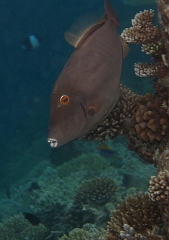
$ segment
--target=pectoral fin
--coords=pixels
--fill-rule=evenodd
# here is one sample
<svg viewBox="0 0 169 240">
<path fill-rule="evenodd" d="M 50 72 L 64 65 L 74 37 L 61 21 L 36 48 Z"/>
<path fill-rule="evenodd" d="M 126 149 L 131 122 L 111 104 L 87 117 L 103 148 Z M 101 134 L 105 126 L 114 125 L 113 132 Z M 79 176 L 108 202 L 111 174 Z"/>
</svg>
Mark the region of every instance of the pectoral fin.
<svg viewBox="0 0 169 240">
<path fill-rule="evenodd" d="M 94 106 L 90 106 L 86 111 L 86 114 L 88 118 L 90 118 L 94 116 L 96 114 L 97 110 Z"/>
</svg>

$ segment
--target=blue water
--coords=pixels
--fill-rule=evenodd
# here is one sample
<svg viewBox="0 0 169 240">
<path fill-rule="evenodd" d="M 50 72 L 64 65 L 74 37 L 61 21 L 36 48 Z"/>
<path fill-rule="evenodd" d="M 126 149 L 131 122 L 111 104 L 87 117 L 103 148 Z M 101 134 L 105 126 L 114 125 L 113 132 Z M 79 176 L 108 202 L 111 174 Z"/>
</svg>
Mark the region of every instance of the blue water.
<svg viewBox="0 0 169 240">
<path fill-rule="evenodd" d="M 103 0 L 93 0 L 89 1 L 83 0 L 76 0 L 72 1 L 68 0 L 61 1 L 57 0 L 29 0 L 25 1 L 21 0 L 0 0 L 0 83 L 0 102 L 1 106 L 0 137 L 0 183 L 1 195 L 5 197 L 4 185 L 12 186 L 12 184 L 23 179 L 36 166 L 43 161 L 47 161 L 57 166 L 84 153 L 92 152 L 96 152 L 97 147 L 86 144 L 86 148 L 78 147 L 74 142 L 55 150 L 51 149 L 46 141 L 49 116 L 49 106 L 50 94 L 56 79 L 74 49 L 64 39 L 64 33 L 75 19 L 85 13 L 103 10 Z M 149 59 L 144 53 L 140 52 L 140 47 L 136 46 L 132 46 L 129 56 L 124 60 L 124 64 L 122 76 L 122 83 L 129 87 L 138 94 L 142 94 L 153 91 L 152 85 L 152 79 L 140 79 L 134 75 L 133 66 L 135 62 L 142 61 Z M 121 24 L 119 29 L 119 33 L 126 27 L 131 27 L 131 20 L 138 11 L 151 8 L 156 10 L 156 5 L 137 6 L 125 5 L 120 1 L 112 1 L 111 2 L 119 16 Z M 28 52 L 21 51 L 21 42 L 31 34 L 37 34 L 43 37 L 43 42 L 39 48 Z"/>
</svg>

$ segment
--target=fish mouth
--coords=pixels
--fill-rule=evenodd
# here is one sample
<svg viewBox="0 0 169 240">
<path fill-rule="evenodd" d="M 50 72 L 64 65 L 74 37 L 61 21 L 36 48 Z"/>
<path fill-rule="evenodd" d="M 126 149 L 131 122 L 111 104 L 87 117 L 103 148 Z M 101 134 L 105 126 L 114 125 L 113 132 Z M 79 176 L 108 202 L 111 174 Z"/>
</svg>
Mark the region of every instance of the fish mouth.
<svg viewBox="0 0 169 240">
<path fill-rule="evenodd" d="M 47 138 L 47 140 L 50 144 L 50 147 L 55 148 L 58 146 L 58 141 L 56 139 L 52 138 Z"/>
</svg>

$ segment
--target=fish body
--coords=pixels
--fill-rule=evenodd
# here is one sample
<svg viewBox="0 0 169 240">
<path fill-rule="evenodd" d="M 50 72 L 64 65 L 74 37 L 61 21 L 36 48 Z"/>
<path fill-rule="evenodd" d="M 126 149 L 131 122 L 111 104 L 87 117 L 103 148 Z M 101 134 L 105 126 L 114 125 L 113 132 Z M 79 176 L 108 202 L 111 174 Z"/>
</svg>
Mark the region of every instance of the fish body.
<svg viewBox="0 0 169 240">
<path fill-rule="evenodd" d="M 106 117 L 114 107 L 120 96 L 120 79 L 122 68 L 123 50 L 122 43 L 118 34 L 117 29 L 119 22 L 116 14 L 108 0 L 105 0 L 105 16 L 85 33 L 79 41 L 73 39 L 71 32 L 67 34 L 66 37 L 70 43 L 76 47 L 73 53 L 62 71 L 55 84 L 51 95 L 50 110 L 50 118 L 48 136 L 48 141 L 51 147 L 56 147 L 61 146 L 73 140 L 83 136 Z M 66 102 L 63 101 L 65 97 Z"/>
<path fill-rule="evenodd" d="M 32 225 L 36 226 L 39 225 L 40 221 L 40 219 L 36 216 L 33 214 L 27 212 L 23 212 L 23 214 L 26 220 L 27 219 Z"/>
</svg>

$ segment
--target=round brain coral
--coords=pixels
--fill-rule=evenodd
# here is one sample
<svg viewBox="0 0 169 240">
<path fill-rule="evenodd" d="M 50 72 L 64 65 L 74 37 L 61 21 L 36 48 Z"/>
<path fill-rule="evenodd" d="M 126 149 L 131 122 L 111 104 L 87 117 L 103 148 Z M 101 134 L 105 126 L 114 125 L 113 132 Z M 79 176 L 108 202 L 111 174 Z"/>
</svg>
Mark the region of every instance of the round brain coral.
<svg viewBox="0 0 169 240">
<path fill-rule="evenodd" d="M 164 136 L 168 135 L 169 127 L 169 115 L 167 114 L 167 110 L 163 105 L 163 100 L 157 97 L 158 98 L 153 98 L 150 94 L 146 94 L 145 99 L 146 103 L 144 105 L 140 105 L 136 113 L 135 118 L 135 123 L 136 121 L 135 128 L 136 132 L 139 139 L 146 142 L 150 141 L 151 142 L 158 141 L 162 141 L 164 137 Z"/>
</svg>

